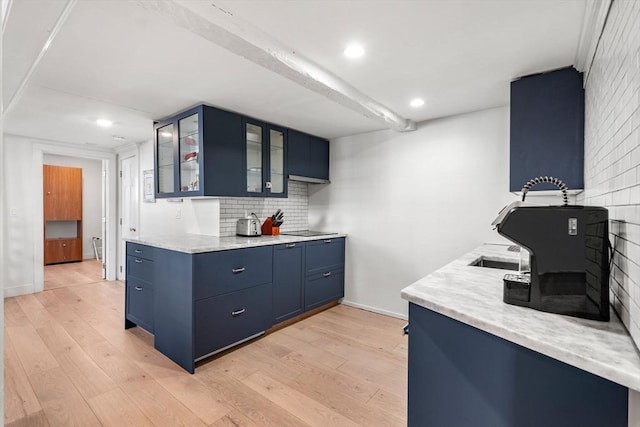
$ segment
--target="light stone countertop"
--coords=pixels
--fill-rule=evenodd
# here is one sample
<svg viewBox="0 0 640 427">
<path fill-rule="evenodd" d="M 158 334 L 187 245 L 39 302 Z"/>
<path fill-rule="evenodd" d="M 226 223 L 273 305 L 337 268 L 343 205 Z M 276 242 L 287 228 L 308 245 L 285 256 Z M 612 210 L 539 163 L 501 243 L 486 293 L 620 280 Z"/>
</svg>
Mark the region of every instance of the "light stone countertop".
<svg viewBox="0 0 640 427">
<path fill-rule="evenodd" d="M 345 233 L 330 233 L 325 235 L 309 237 L 292 236 L 286 235 L 270 236 L 266 235 L 255 237 L 242 237 L 238 236 L 226 237 L 218 237 L 186 233 L 184 234 L 152 235 L 135 238 L 125 238 L 126 241 L 190 254 L 238 249 L 262 246 L 276 245 L 286 243 L 304 242 L 316 240 L 346 237 Z"/>
<path fill-rule="evenodd" d="M 610 322 L 602 322 L 543 312 L 529 308 L 510 305 L 503 302 L 503 276 L 509 271 L 497 269 L 469 266 L 481 256 L 496 260 L 518 262 L 519 253 L 507 251 L 508 245 L 491 245 L 487 244 L 477 248 L 402 290 L 402 298 L 421 306 L 563 362 L 640 392 L 640 354 L 623 324 L 612 309 Z"/>
</svg>

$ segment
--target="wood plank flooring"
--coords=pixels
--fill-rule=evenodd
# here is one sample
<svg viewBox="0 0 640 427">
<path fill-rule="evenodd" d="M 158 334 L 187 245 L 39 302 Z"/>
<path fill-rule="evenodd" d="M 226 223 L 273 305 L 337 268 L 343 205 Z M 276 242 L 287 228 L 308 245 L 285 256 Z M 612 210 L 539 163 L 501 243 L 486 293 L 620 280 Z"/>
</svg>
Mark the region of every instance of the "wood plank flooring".
<svg viewBox="0 0 640 427">
<path fill-rule="evenodd" d="M 101 281 L 101 268 L 102 260 L 91 259 L 87 259 L 80 262 L 67 263 L 61 264 L 56 264 L 44 266 L 44 290 L 52 289 L 96 282 Z"/>
<path fill-rule="evenodd" d="M 266 335 L 236 349 L 200 362 L 194 375 L 188 374 L 153 348 L 153 336 L 138 328 L 123 330 L 124 286 L 121 282 L 93 280 L 90 272 L 85 275 L 84 283 L 75 273 L 60 268 L 49 277 L 57 286 L 38 294 L 5 299 L 5 425 L 13 426 L 316 426 L 406 426 L 407 342 L 401 331 L 404 321 L 345 306 L 339 305 Z"/>
</svg>

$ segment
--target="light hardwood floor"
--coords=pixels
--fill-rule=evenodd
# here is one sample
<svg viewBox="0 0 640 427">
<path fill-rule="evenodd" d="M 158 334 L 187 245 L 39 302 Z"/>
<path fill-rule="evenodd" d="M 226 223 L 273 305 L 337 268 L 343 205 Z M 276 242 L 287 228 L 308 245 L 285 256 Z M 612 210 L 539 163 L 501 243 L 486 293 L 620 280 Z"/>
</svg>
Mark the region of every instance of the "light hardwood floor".
<svg viewBox="0 0 640 427">
<path fill-rule="evenodd" d="M 153 349 L 153 337 L 139 328 L 123 330 L 124 287 L 121 282 L 100 281 L 48 290 L 38 294 L 5 299 L 5 423 L 9 426 L 239 426 L 406 426 L 407 340 L 400 334 L 404 321 L 340 305 L 268 334 L 237 349 L 201 362 L 192 376 Z"/>
<path fill-rule="evenodd" d="M 101 270 L 102 260 L 90 259 L 79 262 L 61 264 L 56 264 L 44 266 L 44 289 L 46 290 L 83 284 L 93 283 L 101 280 Z"/>
</svg>

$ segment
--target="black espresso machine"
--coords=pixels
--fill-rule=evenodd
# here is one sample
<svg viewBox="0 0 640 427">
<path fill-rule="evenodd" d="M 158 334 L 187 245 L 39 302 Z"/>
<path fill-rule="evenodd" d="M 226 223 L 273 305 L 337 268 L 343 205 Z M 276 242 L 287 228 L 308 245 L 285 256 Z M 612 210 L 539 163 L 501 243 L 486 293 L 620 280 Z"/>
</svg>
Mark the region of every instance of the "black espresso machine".
<svg viewBox="0 0 640 427">
<path fill-rule="evenodd" d="M 530 185 L 523 188 L 523 200 L 515 202 L 505 207 L 494 221 L 498 233 L 528 251 L 530 271 L 505 275 L 503 287 L 503 299 L 505 303 L 528 307 L 542 311 L 602 321 L 609 321 L 609 267 L 608 210 L 601 207 L 567 205 L 566 188 L 562 182 L 556 179 L 563 194 L 565 204 L 560 206 L 536 205 L 523 202 Z M 528 183 L 536 181 L 554 183 L 552 178 L 541 177 Z"/>
</svg>

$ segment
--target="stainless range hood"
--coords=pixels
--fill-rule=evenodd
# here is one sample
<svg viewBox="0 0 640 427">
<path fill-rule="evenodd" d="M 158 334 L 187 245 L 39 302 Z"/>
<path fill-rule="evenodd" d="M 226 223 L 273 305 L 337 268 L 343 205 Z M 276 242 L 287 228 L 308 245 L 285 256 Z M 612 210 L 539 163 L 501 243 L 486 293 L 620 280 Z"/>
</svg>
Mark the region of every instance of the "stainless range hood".
<svg viewBox="0 0 640 427">
<path fill-rule="evenodd" d="M 330 184 L 330 180 L 315 178 L 302 176 L 294 175 L 288 175 L 288 180 L 303 182 L 315 184 Z"/>
</svg>

